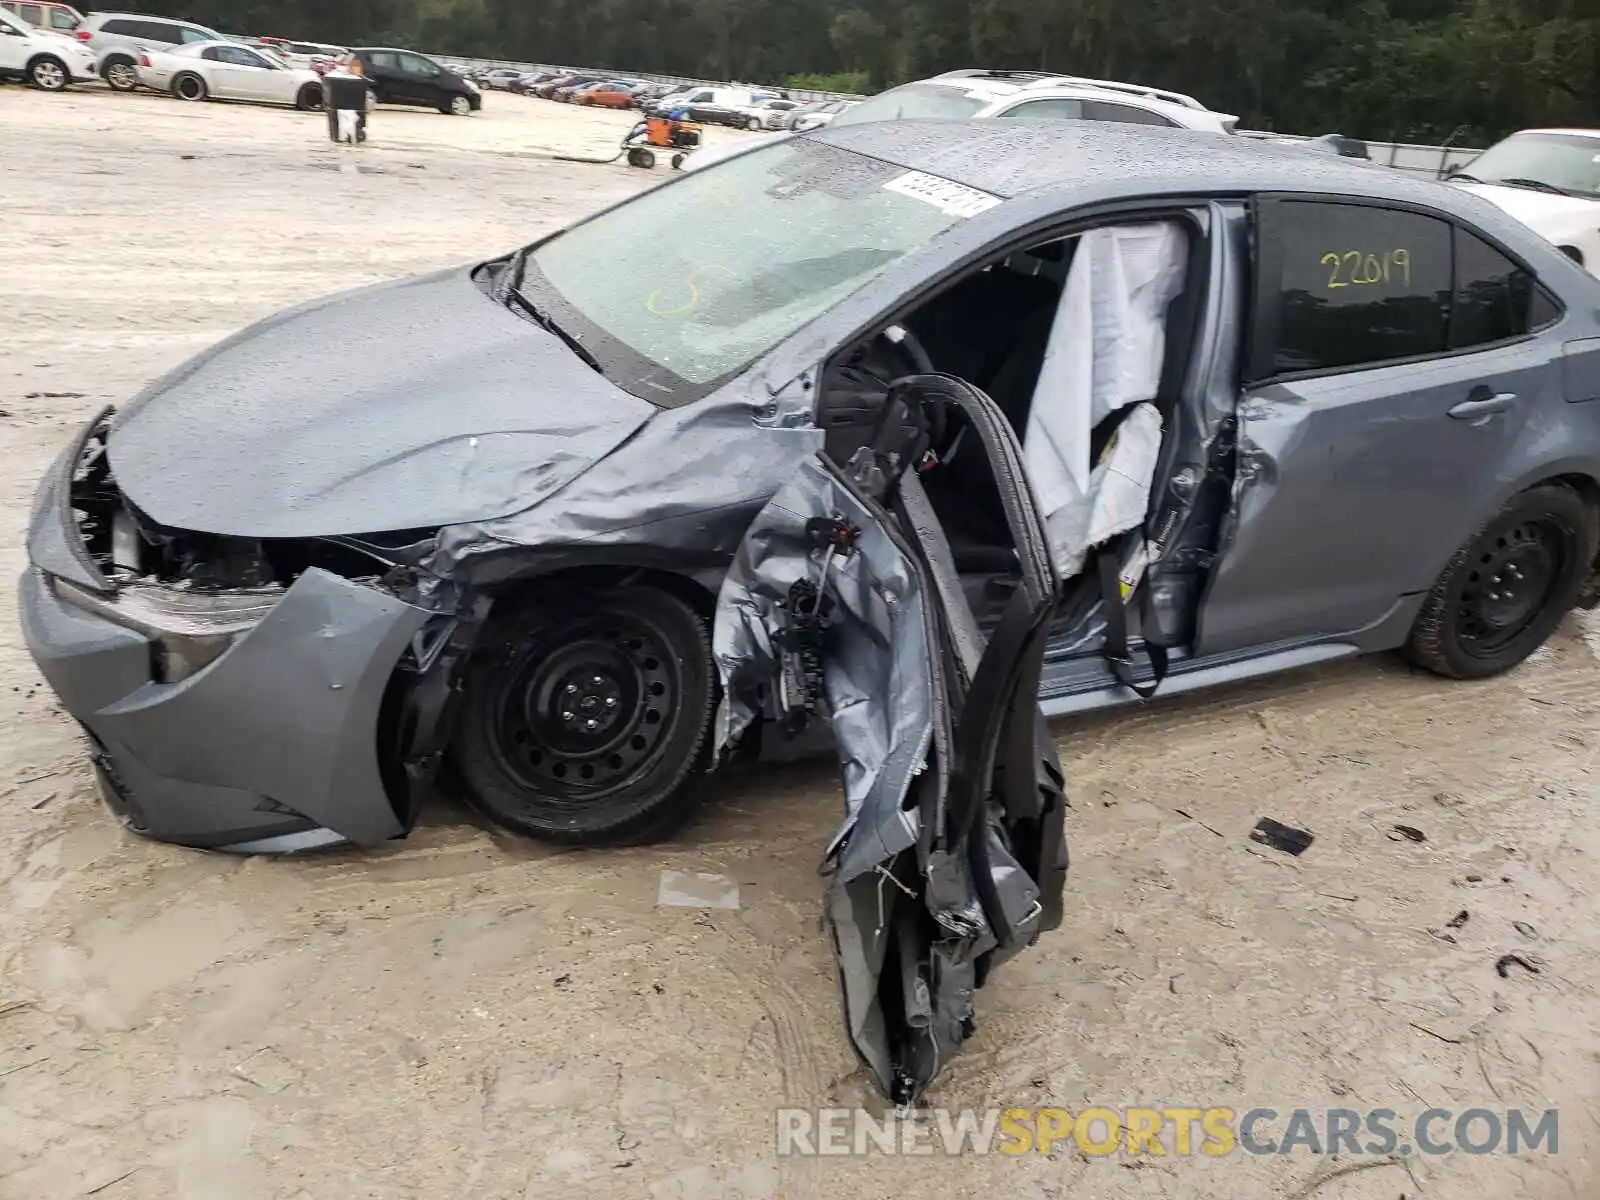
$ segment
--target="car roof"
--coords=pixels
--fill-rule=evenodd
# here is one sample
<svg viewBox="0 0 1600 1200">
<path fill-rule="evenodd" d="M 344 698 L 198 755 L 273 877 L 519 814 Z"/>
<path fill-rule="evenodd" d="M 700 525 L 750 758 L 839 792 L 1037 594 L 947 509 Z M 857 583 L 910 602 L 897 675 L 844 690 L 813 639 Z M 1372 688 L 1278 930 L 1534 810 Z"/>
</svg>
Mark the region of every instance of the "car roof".
<svg viewBox="0 0 1600 1200">
<path fill-rule="evenodd" d="M 1131 96 L 1168 103 L 1195 110 L 1206 110 L 1206 106 L 1193 97 L 1180 92 L 1129 82 L 1070 75 L 1050 71 L 966 69 L 948 72 L 915 82 L 959 88 L 997 100 L 1023 93 L 1065 87 L 1082 87 L 1126 97 Z"/>
<path fill-rule="evenodd" d="M 211 27 L 186 19 L 169 17 L 156 14 L 121 11 L 104 11 L 98 10 L 90 14 L 89 19 L 100 20 L 115 18 L 124 18 L 156 21 L 193 28 L 207 29 Z"/>
<path fill-rule="evenodd" d="M 1517 131 L 1513 136 L 1520 134 L 1550 134 L 1568 136 L 1577 136 L 1600 139 L 1600 129 L 1584 128 L 1535 128 Z"/>
<path fill-rule="evenodd" d="M 1036 190 L 1132 197 L 1146 195 L 1242 192 L 1331 192 L 1415 202 L 1437 208 L 1458 207 L 1457 188 L 1329 155 L 1313 155 L 1298 147 L 1276 146 L 1251 139 L 1202 136 L 1188 130 L 1092 121 L 933 120 L 917 119 L 826 126 L 798 136 L 934 175 L 1008 199 Z M 1474 204 L 1469 207 L 1475 218 L 1486 209 Z"/>
</svg>

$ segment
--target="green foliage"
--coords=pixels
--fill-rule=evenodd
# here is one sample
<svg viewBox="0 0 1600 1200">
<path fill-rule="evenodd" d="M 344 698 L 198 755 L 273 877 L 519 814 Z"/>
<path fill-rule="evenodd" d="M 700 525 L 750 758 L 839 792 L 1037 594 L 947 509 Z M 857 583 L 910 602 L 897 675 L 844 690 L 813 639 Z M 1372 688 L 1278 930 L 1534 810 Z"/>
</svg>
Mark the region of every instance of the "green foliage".
<svg viewBox="0 0 1600 1200">
<path fill-rule="evenodd" d="M 827 74 L 805 73 L 788 76 L 783 82 L 787 88 L 848 94 L 865 94 L 871 89 L 871 80 L 865 71 L 844 71 Z"/>
<path fill-rule="evenodd" d="M 443 53 L 771 83 L 824 90 L 866 91 L 963 65 L 1037 69 L 1144 82 L 1190 93 L 1215 109 L 1239 114 L 1242 126 L 1310 133 L 1333 131 L 1375 139 L 1486 141 L 1514 128 L 1600 120 L 1600 0 L 338 0 L 119 0 L 119 6 L 191 18 L 230 31 L 349 43 L 399 43 Z"/>
</svg>

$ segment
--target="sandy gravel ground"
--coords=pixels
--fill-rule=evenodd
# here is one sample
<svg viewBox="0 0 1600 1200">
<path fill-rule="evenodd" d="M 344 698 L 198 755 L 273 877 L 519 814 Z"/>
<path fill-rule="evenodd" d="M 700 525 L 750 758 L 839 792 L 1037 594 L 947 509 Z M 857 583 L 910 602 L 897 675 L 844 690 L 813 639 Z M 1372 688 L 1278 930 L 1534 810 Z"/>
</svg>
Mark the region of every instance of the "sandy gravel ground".
<svg viewBox="0 0 1600 1200">
<path fill-rule="evenodd" d="M 1095 1160 L 1069 1149 L 1021 1159 L 779 1159 L 772 1144 L 775 1107 L 855 1103 L 867 1094 L 842 1034 L 813 867 L 838 811 L 827 765 L 730 780 L 703 819 L 673 845 L 622 852 L 558 853 L 486 830 L 448 806 L 391 849 L 294 861 L 235 860 L 149 844 L 124 834 L 96 805 L 73 729 L 40 681 L 8 615 L 0 637 L 0 1196 L 273 1200 L 635 1196 L 661 1200 L 839 1196 L 1292 1198 L 1327 1200 L 1586 1200 L 1599 1195 L 1600 1025 L 1594 770 L 1600 759 L 1596 630 L 1573 618 L 1534 663 L 1485 686 L 1449 685 L 1379 658 L 1058 727 L 1073 795 L 1069 923 L 980 994 L 981 1030 L 932 1097 L 941 1104 L 1386 1106 L 1414 1116 L 1427 1107 L 1561 1107 L 1558 1157 L 1413 1159 L 1335 1176 L 1314 1158 Z M 476 119 L 382 111 L 366 151 L 334 151 L 312 115 L 84 91 L 59 97 L 0 88 L 0 339 L 0 601 L 9 613 L 35 479 L 78 422 L 209 343 L 295 300 L 495 253 L 649 181 L 642 171 L 550 163 L 531 154 L 609 149 L 628 119 L 498 95 Z M 721 872 L 741 885 L 737 912 L 657 908 L 662 869 Z M 1264 814 L 1316 832 L 1316 844 L 1297 860 L 1251 845 L 1246 832 Z M 1539 956 L 1544 972 L 1497 977 L 1494 960 L 1511 949 Z M 1424 831 L 1422 844 L 1390 836 L 1396 822 Z"/>
</svg>

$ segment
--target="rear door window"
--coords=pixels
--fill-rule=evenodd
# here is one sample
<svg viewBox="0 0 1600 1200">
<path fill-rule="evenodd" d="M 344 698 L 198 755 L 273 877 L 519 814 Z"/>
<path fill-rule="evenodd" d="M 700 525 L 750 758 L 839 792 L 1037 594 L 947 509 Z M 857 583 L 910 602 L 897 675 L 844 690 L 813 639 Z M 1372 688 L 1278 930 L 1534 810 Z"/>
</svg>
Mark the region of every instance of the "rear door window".
<svg viewBox="0 0 1600 1200">
<path fill-rule="evenodd" d="M 1437 216 L 1375 205 L 1267 198 L 1257 204 L 1259 250 L 1256 306 L 1249 374 L 1254 381 L 1280 375 L 1360 368 L 1505 342 L 1551 324 L 1561 316 L 1560 306 L 1530 271 L 1474 232 Z"/>
<path fill-rule="evenodd" d="M 1267 199 L 1258 206 L 1259 274 L 1251 375 L 1256 379 L 1285 374 L 1342 369 L 1435 354 L 1448 348 L 1447 324 L 1452 276 L 1451 227 L 1447 221 L 1416 213 L 1373 206 Z"/>
<path fill-rule="evenodd" d="M 50 26 L 56 30 L 70 31 L 77 29 L 82 20 L 71 12 L 61 9 L 51 9 L 50 14 Z"/>
<path fill-rule="evenodd" d="M 398 56 L 392 51 L 375 51 L 368 56 L 371 64 L 376 67 L 393 70 L 398 68 Z"/>
<path fill-rule="evenodd" d="M 1058 119 L 1079 120 L 1084 119 L 1084 102 L 1077 99 L 1058 98 L 1028 101 L 998 115 L 1009 118 L 1030 119 Z"/>
<path fill-rule="evenodd" d="M 1086 119 L 1097 121 L 1140 124 L 1164 127 L 1176 127 L 1174 122 L 1152 111 L 1137 106 L 1101 101 L 1087 101 L 1084 106 Z"/>
<path fill-rule="evenodd" d="M 42 8 L 36 4 L 20 4 L 16 11 L 18 16 L 28 23 L 36 27 L 43 24 L 44 16 Z"/>
</svg>

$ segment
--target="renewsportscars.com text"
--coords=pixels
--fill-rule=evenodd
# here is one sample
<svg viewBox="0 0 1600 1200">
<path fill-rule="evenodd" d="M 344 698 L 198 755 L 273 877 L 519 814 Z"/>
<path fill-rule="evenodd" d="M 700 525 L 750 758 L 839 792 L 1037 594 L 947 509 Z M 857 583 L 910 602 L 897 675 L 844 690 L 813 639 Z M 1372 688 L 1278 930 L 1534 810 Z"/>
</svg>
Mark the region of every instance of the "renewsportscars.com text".
<svg viewBox="0 0 1600 1200">
<path fill-rule="evenodd" d="M 1560 1151 L 1558 1110 L 1428 1109 L 1409 1116 L 1390 1109 L 1293 1109 L 1168 1106 L 1117 1109 L 1093 1107 L 1075 1111 L 1061 1108 L 936 1109 L 878 1115 L 855 1108 L 781 1109 L 775 1113 L 776 1151 L 781 1156 L 1046 1154 L 1071 1147 L 1091 1156 L 1128 1156 L 1335 1155 L 1344 1157 L 1467 1154 L 1556 1154 Z"/>
</svg>

